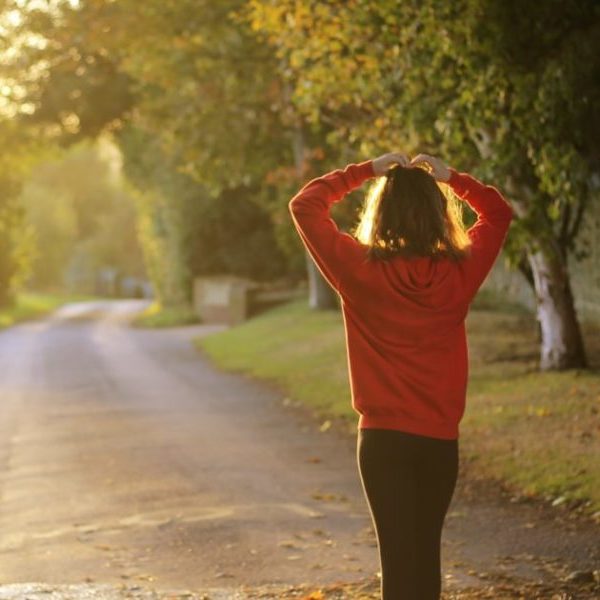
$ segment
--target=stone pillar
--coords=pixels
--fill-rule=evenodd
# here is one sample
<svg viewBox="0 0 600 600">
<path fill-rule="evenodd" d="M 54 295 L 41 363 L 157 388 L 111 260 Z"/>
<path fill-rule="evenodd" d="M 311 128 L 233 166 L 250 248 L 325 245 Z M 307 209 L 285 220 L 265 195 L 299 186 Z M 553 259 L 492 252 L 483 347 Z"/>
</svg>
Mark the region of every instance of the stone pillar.
<svg viewBox="0 0 600 600">
<path fill-rule="evenodd" d="M 257 285 L 250 280 L 241 277 L 229 275 L 201 277 L 194 279 L 193 298 L 194 308 L 202 321 L 208 323 L 225 323 L 232 325 L 245 321 L 248 316 L 248 291 Z"/>
</svg>

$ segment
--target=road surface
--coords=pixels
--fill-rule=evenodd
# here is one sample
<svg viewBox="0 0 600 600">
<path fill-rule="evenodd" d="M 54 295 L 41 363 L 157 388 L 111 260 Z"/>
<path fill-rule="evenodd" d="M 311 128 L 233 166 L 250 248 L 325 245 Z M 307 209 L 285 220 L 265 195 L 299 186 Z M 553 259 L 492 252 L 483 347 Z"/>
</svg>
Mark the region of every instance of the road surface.
<svg viewBox="0 0 600 600">
<path fill-rule="evenodd" d="M 165 330 L 144 330 L 128 327 L 128 320 L 145 305 L 138 300 L 71 304 L 45 320 L 23 324 L 0 332 L 0 584 L 133 583 L 168 589 L 234 588 L 244 585 L 316 583 L 359 580 L 378 571 L 375 543 L 355 464 L 354 440 L 334 431 L 320 432 L 318 424 L 284 406 L 282 395 L 273 388 L 238 374 L 222 373 L 193 348 L 190 339 L 222 328 L 211 324 Z M 587 530 L 565 520 L 551 522 L 543 511 L 490 498 L 490 489 L 461 485 L 451 507 L 444 536 L 444 563 L 447 580 L 472 583 L 482 573 L 497 571 L 535 577 L 594 567 L 598 558 L 598 530 Z"/>
</svg>

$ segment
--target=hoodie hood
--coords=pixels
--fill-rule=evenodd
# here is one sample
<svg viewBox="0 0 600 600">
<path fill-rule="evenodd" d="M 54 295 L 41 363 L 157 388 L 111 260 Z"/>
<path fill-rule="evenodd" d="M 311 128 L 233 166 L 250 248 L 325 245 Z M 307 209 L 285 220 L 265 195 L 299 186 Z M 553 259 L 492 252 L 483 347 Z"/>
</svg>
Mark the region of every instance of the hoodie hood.
<svg viewBox="0 0 600 600">
<path fill-rule="evenodd" d="M 382 261 L 380 265 L 383 272 L 391 287 L 398 291 L 418 295 L 426 295 L 447 285 L 447 281 L 451 274 L 451 265 L 449 259 L 434 260 L 429 257 L 418 257 L 409 259 L 398 257 L 388 262 Z"/>
</svg>

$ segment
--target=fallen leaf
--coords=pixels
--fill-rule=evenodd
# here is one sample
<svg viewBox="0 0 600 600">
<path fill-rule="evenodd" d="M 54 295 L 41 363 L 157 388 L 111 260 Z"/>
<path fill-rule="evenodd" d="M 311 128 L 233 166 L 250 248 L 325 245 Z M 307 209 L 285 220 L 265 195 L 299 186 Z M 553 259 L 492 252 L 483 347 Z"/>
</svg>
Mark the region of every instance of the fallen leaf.
<svg viewBox="0 0 600 600">
<path fill-rule="evenodd" d="M 303 597 L 303 600 L 324 600 L 325 596 L 323 594 L 320 590 L 312 592 L 308 595 Z"/>
<path fill-rule="evenodd" d="M 331 428 L 332 424 L 330 420 L 325 420 L 321 425 L 319 428 L 319 431 L 324 432 L 328 431 Z"/>
<path fill-rule="evenodd" d="M 299 547 L 294 541 L 288 540 L 284 540 L 280 542 L 277 544 L 281 547 L 290 548 L 299 548 Z"/>
</svg>

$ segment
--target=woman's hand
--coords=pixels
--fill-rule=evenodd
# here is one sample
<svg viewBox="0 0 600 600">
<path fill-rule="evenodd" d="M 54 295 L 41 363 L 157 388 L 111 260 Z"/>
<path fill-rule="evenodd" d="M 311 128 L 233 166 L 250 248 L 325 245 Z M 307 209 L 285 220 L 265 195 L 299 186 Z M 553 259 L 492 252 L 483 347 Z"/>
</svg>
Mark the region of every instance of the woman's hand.
<svg viewBox="0 0 600 600">
<path fill-rule="evenodd" d="M 447 182 L 451 175 L 449 168 L 438 158 L 425 154 L 419 154 L 410 161 L 410 167 L 415 166 L 420 163 L 426 163 L 430 168 L 431 175 L 437 180 L 443 182 Z"/>
<path fill-rule="evenodd" d="M 373 170 L 376 176 L 381 176 L 385 174 L 389 168 L 396 164 L 399 164 L 404 167 L 409 166 L 409 160 L 408 156 L 402 153 L 391 152 L 383 155 L 377 158 L 373 159 Z"/>
</svg>

